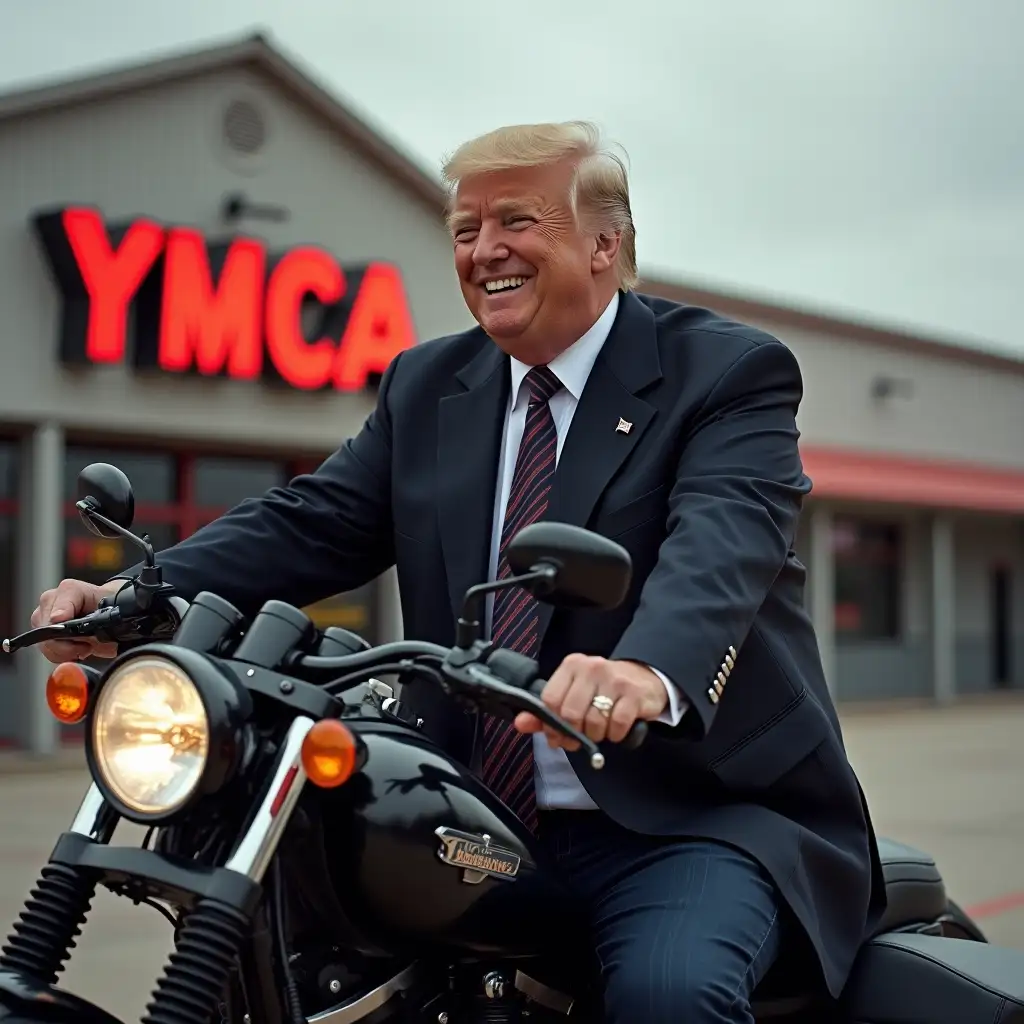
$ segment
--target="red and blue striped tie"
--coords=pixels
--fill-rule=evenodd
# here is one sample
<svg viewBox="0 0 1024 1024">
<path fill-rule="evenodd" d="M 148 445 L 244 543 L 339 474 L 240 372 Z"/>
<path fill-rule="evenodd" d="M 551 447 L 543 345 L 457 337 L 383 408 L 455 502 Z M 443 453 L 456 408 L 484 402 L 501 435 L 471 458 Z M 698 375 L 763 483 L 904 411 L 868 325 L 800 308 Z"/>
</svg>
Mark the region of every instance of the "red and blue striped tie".
<svg viewBox="0 0 1024 1024">
<path fill-rule="evenodd" d="M 544 365 L 529 371 L 523 382 L 530 388 L 530 401 L 504 518 L 499 550 L 497 577 L 501 579 L 512 574 L 504 554 L 508 542 L 519 530 L 541 518 L 547 509 L 550 489 L 556 466 L 557 433 L 548 402 L 563 387 L 557 376 Z M 537 819 L 532 736 L 519 733 L 512 723 L 487 715 L 484 724 L 483 781 L 532 831 L 536 831 Z M 535 657 L 538 640 L 538 601 L 519 587 L 496 592 L 493 610 L 492 640 L 495 645 Z"/>
</svg>

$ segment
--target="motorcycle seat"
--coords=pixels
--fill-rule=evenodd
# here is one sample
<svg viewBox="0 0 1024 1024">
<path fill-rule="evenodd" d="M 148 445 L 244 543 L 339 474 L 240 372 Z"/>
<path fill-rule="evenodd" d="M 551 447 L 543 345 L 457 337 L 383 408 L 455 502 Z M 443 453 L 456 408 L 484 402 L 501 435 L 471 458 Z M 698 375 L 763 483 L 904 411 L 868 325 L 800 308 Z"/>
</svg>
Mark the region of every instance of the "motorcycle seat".
<svg viewBox="0 0 1024 1024">
<path fill-rule="evenodd" d="M 1024 1024 L 1024 951 L 1002 948 L 972 941 L 909 933 L 877 936 L 861 949 L 841 1001 L 843 1012 L 840 1019 L 865 1024 L 916 1024 L 924 1020 L 932 1024 L 966 1024 L 977 1021 L 987 1024 Z"/>
<path fill-rule="evenodd" d="M 889 839 L 878 838 L 878 846 L 887 896 L 886 910 L 872 936 L 905 928 L 931 924 L 947 914 L 948 908 L 944 883 L 933 858 L 928 854 L 913 847 Z M 784 961 L 771 971 L 754 996 L 754 1012 L 758 1021 L 780 1018 L 784 1020 L 797 1010 L 807 1011 L 823 995 L 820 987 L 808 989 L 803 980 L 804 971 L 789 963 Z M 869 1024 L 858 1019 L 858 1024 Z"/>
<path fill-rule="evenodd" d="M 947 912 L 948 905 L 944 882 L 933 858 L 928 854 L 912 847 L 886 838 L 878 838 L 878 845 L 888 903 L 886 910 L 874 933 L 878 935 L 911 926 L 934 922 Z"/>
</svg>

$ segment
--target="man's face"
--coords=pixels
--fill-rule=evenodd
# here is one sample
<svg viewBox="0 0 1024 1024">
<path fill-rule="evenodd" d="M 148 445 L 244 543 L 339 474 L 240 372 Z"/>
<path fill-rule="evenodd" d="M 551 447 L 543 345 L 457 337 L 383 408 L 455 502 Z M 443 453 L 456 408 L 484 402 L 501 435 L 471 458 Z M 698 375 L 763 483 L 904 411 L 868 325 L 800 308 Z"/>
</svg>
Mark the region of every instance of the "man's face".
<svg viewBox="0 0 1024 1024">
<path fill-rule="evenodd" d="M 578 340 L 593 323 L 615 291 L 613 263 L 619 240 L 586 232 L 577 225 L 570 204 L 573 165 L 565 162 L 553 165 L 501 171 L 465 178 L 459 183 L 450 221 L 454 243 L 455 261 L 465 302 L 484 331 L 505 351 L 530 364 L 546 362 Z"/>
</svg>

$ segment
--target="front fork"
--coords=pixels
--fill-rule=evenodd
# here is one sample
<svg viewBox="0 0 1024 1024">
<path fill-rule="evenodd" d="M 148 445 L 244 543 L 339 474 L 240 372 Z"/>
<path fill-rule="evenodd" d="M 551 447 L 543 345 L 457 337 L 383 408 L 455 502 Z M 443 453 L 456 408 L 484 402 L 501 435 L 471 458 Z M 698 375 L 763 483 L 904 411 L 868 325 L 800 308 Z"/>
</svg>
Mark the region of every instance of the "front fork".
<svg viewBox="0 0 1024 1024">
<path fill-rule="evenodd" d="M 45 985 L 53 985 L 68 959 L 87 916 L 96 887 L 96 880 L 87 871 L 57 863 L 49 863 L 42 870 L 6 943 L 0 952 L 0 968 L 28 976 Z M 118 816 L 106 803 L 94 782 L 88 790 L 69 831 L 104 844 L 108 843 L 117 825 Z"/>
<path fill-rule="evenodd" d="M 143 1018 L 144 1024 L 194 1024 L 214 1017 L 251 926 L 250 916 L 242 909 L 222 900 L 203 895 L 185 916 L 169 958 Z M 0 955 L 0 969 L 27 976 L 44 985 L 53 985 L 68 958 L 88 913 L 97 883 L 95 872 L 50 861 L 43 869 Z M 251 822 L 222 870 L 241 875 L 260 885 L 307 780 L 301 761 L 302 743 L 315 721 L 302 715 L 292 722 L 281 748 L 270 784 Z M 93 782 L 69 830 L 104 846 L 109 843 L 119 819 Z M 251 1007 L 252 1024 L 260 1024 L 267 1008 Z"/>
</svg>

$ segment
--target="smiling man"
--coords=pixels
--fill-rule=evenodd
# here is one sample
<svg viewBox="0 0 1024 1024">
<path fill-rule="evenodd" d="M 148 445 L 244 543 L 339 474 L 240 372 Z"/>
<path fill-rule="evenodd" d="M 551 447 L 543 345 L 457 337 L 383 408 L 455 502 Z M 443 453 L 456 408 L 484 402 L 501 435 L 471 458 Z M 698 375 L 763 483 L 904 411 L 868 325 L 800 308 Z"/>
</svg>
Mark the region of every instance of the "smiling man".
<svg viewBox="0 0 1024 1024">
<path fill-rule="evenodd" d="M 827 689 L 804 599 L 805 572 L 792 550 L 807 480 L 801 468 L 796 420 L 803 387 L 797 361 L 779 340 L 710 312 L 638 295 L 634 232 L 625 169 L 588 123 L 506 127 L 462 145 L 445 166 L 455 267 L 477 329 L 417 346 L 397 357 L 383 377 L 376 409 L 363 428 L 316 471 L 238 507 L 161 556 L 164 576 L 186 599 L 211 589 L 251 614 L 269 597 L 301 605 L 362 585 L 397 563 L 406 636 L 451 646 L 462 595 L 469 585 L 509 572 L 503 547 L 516 530 L 543 517 L 588 526 L 629 549 L 634 580 L 622 607 L 606 612 L 549 608 L 521 592 L 503 591 L 487 611 L 493 641 L 535 657 L 548 677 L 544 702 L 597 741 L 610 740 L 605 771 L 589 772 L 573 747 L 544 732 L 534 717 L 478 723 L 448 705 L 436 690 L 411 682 L 404 693 L 434 739 L 472 766 L 531 830 L 589 909 L 609 1024 L 751 1023 L 750 995 L 784 947 L 812 950 L 825 986 L 838 995 L 866 930 L 885 905 L 874 837 Z M 33 626 L 92 610 L 106 589 L 68 580 L 42 596 Z M 649 742 L 633 753 L 614 747 L 638 718 L 652 722 Z M 86 645 L 54 642 L 45 652 L 55 662 L 81 656 Z"/>
</svg>

